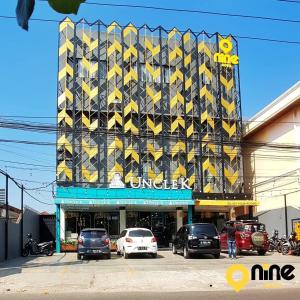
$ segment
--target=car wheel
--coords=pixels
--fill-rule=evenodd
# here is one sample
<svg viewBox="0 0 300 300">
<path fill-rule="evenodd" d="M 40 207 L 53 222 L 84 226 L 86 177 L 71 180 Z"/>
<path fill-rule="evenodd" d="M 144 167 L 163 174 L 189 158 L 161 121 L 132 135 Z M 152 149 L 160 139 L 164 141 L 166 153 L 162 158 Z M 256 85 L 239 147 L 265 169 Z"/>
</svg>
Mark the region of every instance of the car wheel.
<svg viewBox="0 0 300 300">
<path fill-rule="evenodd" d="M 258 250 L 258 255 L 263 256 L 265 255 L 266 251 L 264 250 Z"/>
<path fill-rule="evenodd" d="M 220 253 L 216 254 L 214 254 L 214 258 L 219 259 L 220 257 Z"/>
<path fill-rule="evenodd" d="M 125 251 L 124 249 L 123 255 L 124 259 L 128 259 L 129 258 L 129 254 L 125 252 Z"/>
<path fill-rule="evenodd" d="M 152 258 L 157 258 L 157 253 L 153 253 L 151 254 Z"/>
<path fill-rule="evenodd" d="M 190 254 L 186 247 L 184 247 L 183 252 L 183 256 L 185 259 L 189 259 L 190 258 Z"/>
<path fill-rule="evenodd" d="M 119 255 L 120 257 L 121 253 L 120 251 L 119 251 L 117 251 L 117 255 Z"/>
<path fill-rule="evenodd" d="M 173 254 L 177 254 L 177 251 L 175 246 L 173 243 L 172 248 L 172 252 Z"/>
<path fill-rule="evenodd" d="M 111 253 L 107 254 L 106 255 L 106 259 L 111 259 Z"/>
</svg>

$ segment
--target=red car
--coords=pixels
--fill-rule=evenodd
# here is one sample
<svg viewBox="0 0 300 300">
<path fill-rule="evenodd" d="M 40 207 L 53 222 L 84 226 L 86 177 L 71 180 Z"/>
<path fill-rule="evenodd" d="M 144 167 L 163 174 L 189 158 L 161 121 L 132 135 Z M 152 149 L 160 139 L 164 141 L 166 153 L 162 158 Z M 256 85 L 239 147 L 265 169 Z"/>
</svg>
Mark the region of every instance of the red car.
<svg viewBox="0 0 300 300">
<path fill-rule="evenodd" d="M 229 226 L 230 223 L 233 223 L 236 229 L 235 240 L 236 238 L 237 254 L 244 250 L 249 251 L 249 250 L 253 251 L 257 251 L 258 255 L 264 255 L 268 251 L 269 247 L 268 235 L 265 229 L 265 225 L 256 221 L 252 220 L 241 220 L 237 221 L 232 221 L 226 222 L 226 226 Z M 227 250 L 228 246 L 227 245 L 227 238 L 226 227 L 220 232 L 221 250 Z"/>
</svg>

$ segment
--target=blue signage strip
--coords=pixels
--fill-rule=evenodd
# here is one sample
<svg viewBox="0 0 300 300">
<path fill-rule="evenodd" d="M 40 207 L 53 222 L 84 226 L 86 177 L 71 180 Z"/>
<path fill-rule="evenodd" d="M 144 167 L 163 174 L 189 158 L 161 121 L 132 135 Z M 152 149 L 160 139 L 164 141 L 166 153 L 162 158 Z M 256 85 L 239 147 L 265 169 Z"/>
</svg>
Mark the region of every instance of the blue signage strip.
<svg viewBox="0 0 300 300">
<path fill-rule="evenodd" d="M 194 203 L 192 196 L 192 190 L 188 189 L 180 189 L 176 190 L 166 189 L 147 189 L 119 188 L 92 188 L 70 187 L 58 187 L 56 193 L 58 199 L 56 199 L 55 203 L 62 203 L 57 201 L 61 199 L 69 199 L 74 202 L 80 200 L 85 199 L 105 201 L 111 201 L 115 199 L 119 199 L 123 201 L 132 200 L 158 200 L 170 200 L 174 201 L 179 200 L 191 201 L 193 205 Z"/>
<path fill-rule="evenodd" d="M 56 204 L 75 205 L 142 205 L 165 206 L 175 206 L 190 205 L 194 205 L 194 201 L 192 200 L 161 200 L 139 199 L 87 199 L 67 198 L 56 198 L 55 201 Z"/>
</svg>

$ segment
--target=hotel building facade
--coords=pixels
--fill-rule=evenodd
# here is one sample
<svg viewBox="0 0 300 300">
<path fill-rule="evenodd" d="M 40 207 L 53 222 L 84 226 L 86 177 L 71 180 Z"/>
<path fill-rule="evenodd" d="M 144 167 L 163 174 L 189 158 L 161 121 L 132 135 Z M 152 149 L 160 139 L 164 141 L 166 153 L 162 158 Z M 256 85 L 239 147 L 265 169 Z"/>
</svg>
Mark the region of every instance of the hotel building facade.
<svg viewBox="0 0 300 300">
<path fill-rule="evenodd" d="M 224 37 L 219 34 L 196 33 L 190 30 L 182 32 L 177 29 L 151 28 L 145 25 L 140 27 L 130 24 L 122 26 L 115 22 L 107 25 L 99 21 L 91 24 L 83 20 L 76 23 L 66 18 L 59 26 L 59 54 L 57 120 L 57 191 L 56 195 L 57 251 L 61 240 L 72 239 L 85 227 L 105 227 L 111 236 L 116 238 L 123 228 L 137 226 L 149 227 L 157 235 L 160 246 L 168 246 L 173 234 L 184 223 L 205 221 L 214 222 L 219 228 L 227 218 L 235 218 L 234 214 L 243 214 L 245 205 L 254 205 L 250 195 L 244 193 L 243 167 L 241 153 L 242 124 L 237 45 L 233 36 Z"/>
</svg>

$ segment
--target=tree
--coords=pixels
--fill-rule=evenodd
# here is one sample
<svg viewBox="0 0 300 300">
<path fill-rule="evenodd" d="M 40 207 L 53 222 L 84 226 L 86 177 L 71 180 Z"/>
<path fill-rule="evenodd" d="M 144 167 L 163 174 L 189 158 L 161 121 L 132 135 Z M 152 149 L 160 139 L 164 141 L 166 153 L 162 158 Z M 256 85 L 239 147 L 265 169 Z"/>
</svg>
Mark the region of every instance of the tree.
<svg viewBox="0 0 300 300">
<path fill-rule="evenodd" d="M 18 25 L 23 28 L 23 29 L 28 31 L 28 22 L 34 10 L 35 4 L 35 0 L 18 0 L 17 6 L 16 9 L 16 14 Z M 56 12 L 64 14 L 77 14 L 78 11 L 81 3 L 85 2 L 85 0 L 48 0 L 48 3 Z"/>
</svg>

